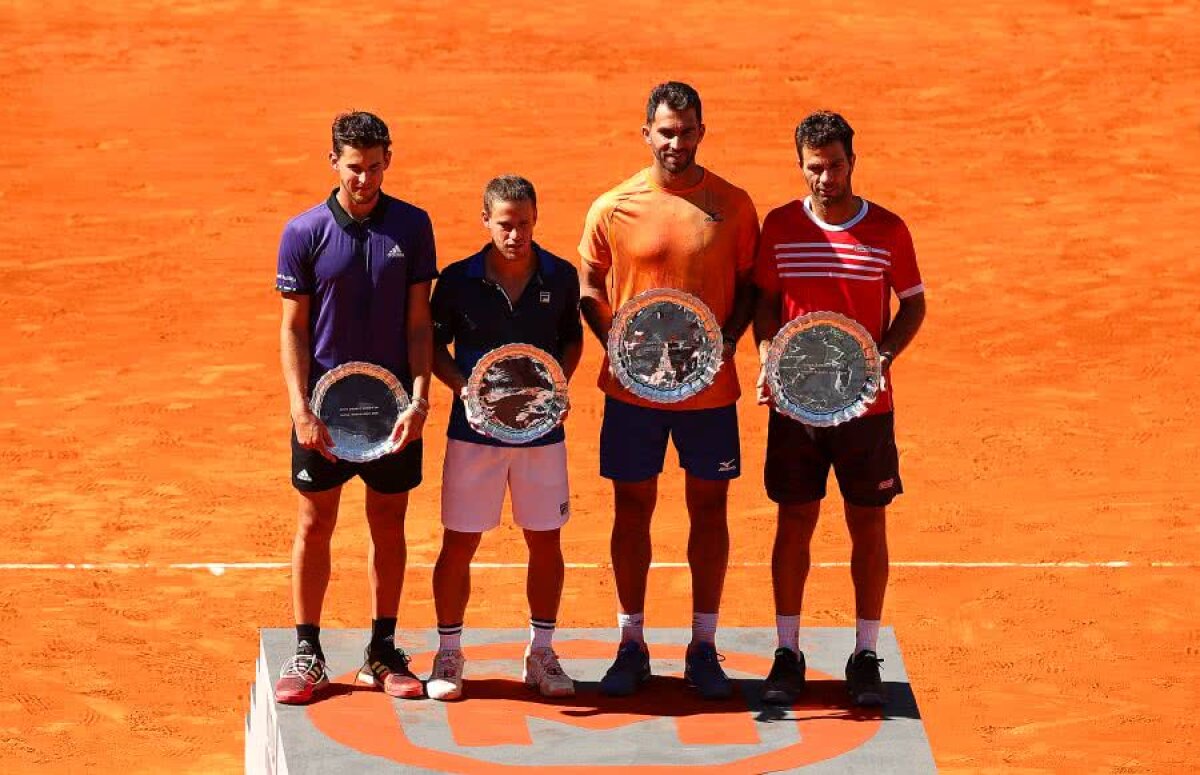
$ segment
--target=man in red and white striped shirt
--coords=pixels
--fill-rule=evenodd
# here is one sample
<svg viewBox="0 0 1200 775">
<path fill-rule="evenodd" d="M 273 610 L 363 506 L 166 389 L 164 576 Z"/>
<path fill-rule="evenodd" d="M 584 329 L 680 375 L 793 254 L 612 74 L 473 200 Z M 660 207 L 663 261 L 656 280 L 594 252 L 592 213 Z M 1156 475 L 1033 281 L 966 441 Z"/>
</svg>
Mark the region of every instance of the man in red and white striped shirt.
<svg viewBox="0 0 1200 775">
<path fill-rule="evenodd" d="M 830 311 L 846 315 L 864 326 L 878 345 L 885 371 L 916 335 L 925 314 L 924 290 L 909 230 L 899 216 L 854 194 L 851 181 L 855 163 L 852 127 L 837 113 L 819 112 L 805 118 L 796 129 L 797 152 L 810 195 L 772 210 L 765 219 L 756 258 L 755 280 L 760 292 L 754 328 L 763 362 L 772 339 L 784 323 L 809 312 Z M 769 423 L 765 477 L 768 496 L 779 505 L 778 526 L 771 564 L 780 644 L 763 693 L 766 700 L 789 704 L 804 686 L 804 660 L 798 646 L 798 630 L 805 583 L 810 564 L 809 546 L 818 518 L 830 466 L 835 471 L 845 504 L 845 514 L 852 542 L 851 572 L 856 596 L 856 643 L 845 672 L 854 704 L 882 704 L 884 697 L 877 653 L 877 638 L 888 574 L 885 509 L 902 490 L 894 434 L 891 379 L 864 416 L 830 428 L 808 427 L 772 409 Z M 758 402 L 771 402 L 764 374 L 759 374 Z M 891 315 L 891 294 L 900 300 L 894 319 Z"/>
</svg>

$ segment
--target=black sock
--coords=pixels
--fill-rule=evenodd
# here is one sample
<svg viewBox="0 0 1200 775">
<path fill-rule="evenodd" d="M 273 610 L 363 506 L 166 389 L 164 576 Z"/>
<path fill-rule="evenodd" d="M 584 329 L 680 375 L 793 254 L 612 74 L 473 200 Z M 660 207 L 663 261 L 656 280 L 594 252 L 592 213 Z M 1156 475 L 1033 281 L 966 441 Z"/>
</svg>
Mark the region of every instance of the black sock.
<svg viewBox="0 0 1200 775">
<path fill-rule="evenodd" d="M 324 659 L 323 653 L 319 638 L 320 634 L 320 629 L 319 625 L 311 624 L 297 624 L 296 628 L 298 644 L 303 641 L 307 641 L 314 649 L 317 655 Z"/>
<path fill-rule="evenodd" d="M 372 631 L 370 645 L 373 648 L 394 648 L 394 636 L 397 623 L 397 617 L 392 617 L 388 618 L 380 618 L 372 620 Z"/>
</svg>

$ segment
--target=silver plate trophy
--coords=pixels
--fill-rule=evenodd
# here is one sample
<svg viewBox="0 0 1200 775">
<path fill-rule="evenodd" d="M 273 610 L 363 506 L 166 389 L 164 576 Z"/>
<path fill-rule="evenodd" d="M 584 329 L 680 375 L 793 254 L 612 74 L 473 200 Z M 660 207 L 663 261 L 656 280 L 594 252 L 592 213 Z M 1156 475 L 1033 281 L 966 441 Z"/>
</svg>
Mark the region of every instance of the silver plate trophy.
<svg viewBox="0 0 1200 775">
<path fill-rule="evenodd" d="M 881 363 L 877 348 L 870 334 L 859 323 L 841 314 L 830 312 L 813 312 L 796 318 L 784 326 L 773 339 L 766 362 L 766 374 L 776 409 L 799 422 L 816 427 L 834 426 L 863 415 L 877 396 L 882 386 Z"/>
<path fill-rule="evenodd" d="M 470 375 L 464 396 L 468 414 L 476 430 L 494 439 L 511 444 L 525 443 L 541 437 L 558 427 L 568 408 L 567 382 L 559 363 L 548 353 L 532 345 L 515 343 L 501 346 L 487 353 L 477 362 Z"/>
<path fill-rule="evenodd" d="M 695 395 L 711 385 L 722 364 L 723 342 L 720 327 L 711 310 L 698 298 L 678 290 L 653 289 L 639 294 L 621 306 L 614 318 L 607 345 L 612 370 L 621 384 L 637 397 L 658 403 L 675 403 Z"/>
<path fill-rule="evenodd" d="M 389 439 L 399 415 L 409 407 L 410 399 L 395 375 L 385 368 L 371 363 L 355 361 L 337 366 L 324 374 L 316 384 L 311 401 L 312 411 L 327 427 L 334 443 L 331 452 L 340 459 L 352 462 L 365 462 L 379 458 L 393 450 Z"/>
</svg>

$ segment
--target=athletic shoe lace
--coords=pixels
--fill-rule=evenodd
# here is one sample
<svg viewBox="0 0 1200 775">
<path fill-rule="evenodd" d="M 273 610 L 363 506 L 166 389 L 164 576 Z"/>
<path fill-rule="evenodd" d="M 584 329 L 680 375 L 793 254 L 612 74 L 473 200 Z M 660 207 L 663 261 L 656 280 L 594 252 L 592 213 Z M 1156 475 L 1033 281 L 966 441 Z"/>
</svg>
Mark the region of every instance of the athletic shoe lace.
<svg viewBox="0 0 1200 775">
<path fill-rule="evenodd" d="M 873 662 L 876 668 L 885 661 L 874 653 L 876 652 L 864 651 L 855 656 L 855 663 L 862 666 L 867 666 L 867 662 Z"/>
<path fill-rule="evenodd" d="M 544 673 L 553 676 L 559 676 L 565 674 L 561 667 L 559 660 L 555 652 L 551 650 L 545 651 L 536 651 L 531 654 L 541 667 Z"/>
<path fill-rule="evenodd" d="M 706 648 L 698 649 L 696 655 L 702 661 L 714 663 L 718 663 L 722 662 L 726 659 L 724 655 L 716 651 L 715 647 L 710 649 Z"/>
<path fill-rule="evenodd" d="M 622 645 L 618 648 L 617 656 L 611 670 L 632 670 L 640 667 L 645 658 L 641 648 L 637 643 L 630 642 Z"/>
<path fill-rule="evenodd" d="M 304 654 L 300 653 L 292 656 L 285 662 L 280 672 L 280 678 L 315 678 L 320 672 L 318 665 L 318 657 L 313 654 Z"/>
<path fill-rule="evenodd" d="M 379 653 L 370 655 L 389 669 L 392 673 L 409 674 L 408 666 L 410 662 L 410 657 L 400 648 L 393 647 L 382 649 Z"/>
</svg>

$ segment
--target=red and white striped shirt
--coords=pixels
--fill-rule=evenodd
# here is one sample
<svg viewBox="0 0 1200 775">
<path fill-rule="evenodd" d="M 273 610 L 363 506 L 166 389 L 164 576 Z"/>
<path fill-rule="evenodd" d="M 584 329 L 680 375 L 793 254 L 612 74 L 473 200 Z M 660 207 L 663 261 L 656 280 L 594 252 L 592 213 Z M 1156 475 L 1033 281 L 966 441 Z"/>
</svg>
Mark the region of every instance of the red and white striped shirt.
<svg viewBox="0 0 1200 775">
<path fill-rule="evenodd" d="M 892 291 L 902 300 L 924 291 L 910 232 L 900 217 L 864 199 L 859 213 L 843 224 L 834 225 L 823 222 L 811 210 L 811 199 L 795 200 L 771 211 L 764 222 L 755 263 L 755 282 L 763 290 L 780 293 L 782 321 L 786 322 L 809 312 L 830 311 L 846 315 L 863 325 L 878 344 L 890 323 Z M 871 406 L 868 415 L 892 411 L 891 385 Z"/>
</svg>

